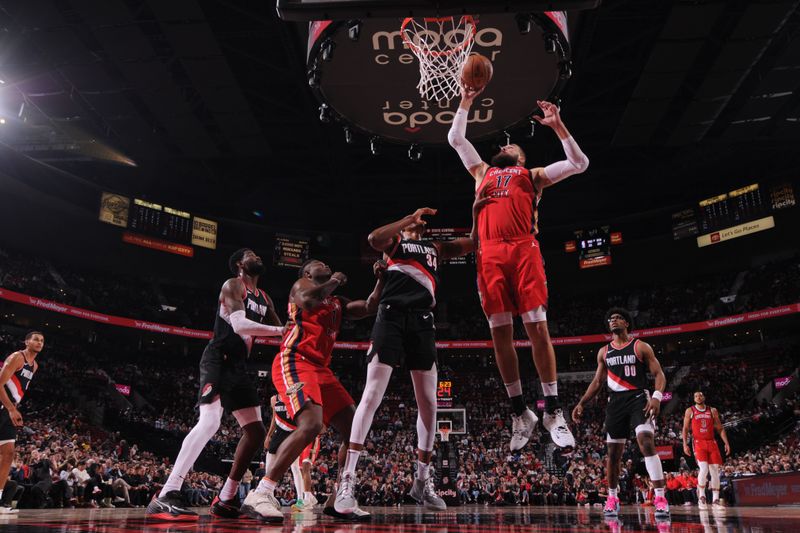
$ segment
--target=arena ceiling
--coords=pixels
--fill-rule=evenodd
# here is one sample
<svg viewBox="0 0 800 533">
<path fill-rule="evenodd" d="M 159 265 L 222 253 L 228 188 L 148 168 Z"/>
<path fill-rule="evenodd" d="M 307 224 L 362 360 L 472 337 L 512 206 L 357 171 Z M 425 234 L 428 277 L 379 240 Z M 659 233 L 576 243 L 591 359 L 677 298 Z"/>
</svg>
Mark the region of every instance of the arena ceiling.
<svg viewBox="0 0 800 533">
<path fill-rule="evenodd" d="M 0 127 L 0 140 L 26 155 L 89 180 L 99 188 L 143 196 L 202 214 L 247 220 L 276 227 L 342 230 L 365 229 L 423 204 L 447 209 L 442 221 L 456 225 L 468 222 L 472 191 L 469 180 L 449 147 L 428 149 L 420 162 L 409 161 L 404 148 L 389 148 L 376 157 L 370 155 L 365 137 L 346 145 L 341 128 L 319 123 L 317 103 L 307 85 L 304 61 L 306 33 L 303 26 L 278 20 L 272 0 L 42 0 L 4 4 L 0 13 L 0 111 L 7 117 Z M 608 221 L 643 211 L 669 209 L 752 179 L 781 175 L 796 179 L 800 154 L 800 1 L 716 1 L 606 0 L 599 9 L 582 13 L 573 23 L 574 75 L 564 93 L 562 116 L 592 161 L 590 171 L 548 192 L 545 213 L 553 226 Z M 551 134 L 539 131 L 533 140 L 523 141 L 533 161 L 560 158 L 560 147 Z M 478 147 L 486 155 L 493 149 L 488 142 Z"/>
</svg>

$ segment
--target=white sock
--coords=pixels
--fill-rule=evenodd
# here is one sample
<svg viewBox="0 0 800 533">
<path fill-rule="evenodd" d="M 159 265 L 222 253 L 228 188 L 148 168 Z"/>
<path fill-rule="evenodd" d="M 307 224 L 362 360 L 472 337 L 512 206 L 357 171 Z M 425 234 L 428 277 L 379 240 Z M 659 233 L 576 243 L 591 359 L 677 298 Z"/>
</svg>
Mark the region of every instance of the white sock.
<svg viewBox="0 0 800 533">
<path fill-rule="evenodd" d="M 523 395 L 522 389 L 521 382 L 522 381 L 518 380 L 511 383 L 506 383 L 504 384 L 507 391 L 508 397 L 511 398 Z"/>
<path fill-rule="evenodd" d="M 348 473 L 354 475 L 356 470 L 361 451 L 359 450 L 348 449 L 347 454 L 344 470 L 344 473 Z"/>
<path fill-rule="evenodd" d="M 698 486 L 697 489 L 698 502 L 701 499 L 699 498 L 705 497 L 706 491 L 705 492 L 705 487 Z"/>
<path fill-rule="evenodd" d="M 232 479 L 228 477 L 219 495 L 219 499 L 223 501 L 229 501 L 233 499 L 237 493 L 240 482 Z"/>
<path fill-rule="evenodd" d="M 429 463 L 424 463 L 418 460 L 417 463 L 416 479 L 425 480 L 428 478 L 429 470 Z"/>
<path fill-rule="evenodd" d="M 558 388 L 557 381 L 552 382 L 543 382 L 541 383 L 544 396 L 558 396 Z"/>
<path fill-rule="evenodd" d="M 276 455 L 268 452 L 265 457 L 265 472 L 269 472 L 270 466 Z"/>
<path fill-rule="evenodd" d="M 608 489 L 608 493 L 609 497 L 615 497 L 615 499 L 618 495 L 618 487 L 616 488 L 610 488 Z"/>
<path fill-rule="evenodd" d="M 293 462 L 291 466 L 291 470 L 295 487 L 296 499 L 302 499 L 302 495 L 304 491 L 304 489 L 301 470 L 299 458 Z"/>
<path fill-rule="evenodd" d="M 719 500 L 720 494 L 720 492 L 721 491 L 712 489 L 712 502 L 718 500 Z"/>
<path fill-rule="evenodd" d="M 305 490 L 303 497 L 304 501 L 310 501 L 314 496 L 312 492 L 306 491 Z"/>
<path fill-rule="evenodd" d="M 665 488 L 663 487 L 661 488 L 654 488 L 655 496 L 658 497 L 665 497 Z"/>
<path fill-rule="evenodd" d="M 218 400 L 210 404 L 201 404 L 199 408 L 199 420 L 192 430 L 186 435 L 167 481 L 161 491 L 158 497 L 164 497 L 171 491 L 180 491 L 184 478 L 193 465 L 208 442 L 214 435 L 218 429 L 223 412 L 222 403 Z"/>
<path fill-rule="evenodd" d="M 261 480 L 256 488 L 256 492 L 260 494 L 273 494 L 275 488 L 277 484 L 276 482 L 270 479 L 265 476 Z"/>
</svg>

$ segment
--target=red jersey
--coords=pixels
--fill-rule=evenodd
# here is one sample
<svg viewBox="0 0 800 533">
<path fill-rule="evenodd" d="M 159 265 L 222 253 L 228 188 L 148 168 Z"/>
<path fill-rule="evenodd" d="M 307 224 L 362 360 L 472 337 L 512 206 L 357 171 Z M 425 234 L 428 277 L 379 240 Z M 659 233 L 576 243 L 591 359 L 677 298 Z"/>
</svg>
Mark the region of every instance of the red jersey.
<svg viewBox="0 0 800 533">
<path fill-rule="evenodd" d="M 478 215 L 478 232 L 480 240 L 516 238 L 538 233 L 538 205 L 542 193 L 534 186 L 533 177 L 530 170 L 523 167 L 516 166 L 503 168 L 493 167 L 488 169 L 478 189 L 480 191 L 487 187 L 487 195 L 495 199 L 484 206 Z"/>
<path fill-rule="evenodd" d="M 705 410 L 700 410 L 693 404 L 691 408 L 692 412 L 691 418 L 692 422 L 692 431 L 693 439 L 698 440 L 714 440 L 714 422 L 711 408 L 706 406 Z"/>
<path fill-rule="evenodd" d="M 323 300 L 321 304 L 309 311 L 302 309 L 294 303 L 289 303 L 288 312 L 287 332 L 284 337 L 280 349 L 282 354 L 300 358 L 314 364 L 327 367 L 330 363 L 333 346 L 340 329 L 342 314 L 342 304 L 340 298 L 333 296 L 329 296 Z"/>
</svg>

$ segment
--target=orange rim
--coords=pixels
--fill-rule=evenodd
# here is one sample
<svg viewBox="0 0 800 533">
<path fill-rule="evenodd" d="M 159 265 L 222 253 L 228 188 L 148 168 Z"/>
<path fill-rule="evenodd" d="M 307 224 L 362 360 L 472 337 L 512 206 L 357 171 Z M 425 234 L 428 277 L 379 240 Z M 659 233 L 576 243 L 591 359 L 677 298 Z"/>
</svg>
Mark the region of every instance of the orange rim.
<svg viewBox="0 0 800 533">
<path fill-rule="evenodd" d="M 470 29 L 469 34 L 460 45 L 451 49 L 442 51 L 424 50 L 415 45 L 407 36 L 407 27 L 415 18 L 409 17 L 405 18 L 401 26 L 401 33 L 403 40 L 409 48 L 417 54 L 435 56 L 450 55 L 465 48 L 474 38 L 476 31 L 476 26 L 474 18 L 469 15 L 463 15 L 462 18 L 465 25 L 469 25 Z M 441 22 L 452 21 L 455 17 L 443 17 L 439 18 L 433 17 L 427 17 L 422 19 L 426 22 Z"/>
</svg>

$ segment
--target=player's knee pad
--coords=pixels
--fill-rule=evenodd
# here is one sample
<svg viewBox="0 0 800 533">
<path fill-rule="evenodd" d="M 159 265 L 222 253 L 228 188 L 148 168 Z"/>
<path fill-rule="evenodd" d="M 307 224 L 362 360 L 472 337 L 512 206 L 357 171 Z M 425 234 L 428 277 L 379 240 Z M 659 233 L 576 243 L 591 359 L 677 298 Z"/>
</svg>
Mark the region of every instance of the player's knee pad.
<svg viewBox="0 0 800 533">
<path fill-rule="evenodd" d="M 254 422 L 262 422 L 261 407 L 254 406 L 237 410 L 232 413 L 238 423 L 242 428 Z"/>
<path fill-rule="evenodd" d="M 719 465 L 713 464 L 709 464 L 708 466 L 711 476 L 711 488 L 714 490 L 719 490 L 720 486 L 720 472 Z"/>
<path fill-rule="evenodd" d="M 698 462 L 698 485 L 702 487 L 706 485 L 709 472 L 709 466 L 708 462 Z"/>
<path fill-rule="evenodd" d="M 199 410 L 200 412 L 198 421 L 193 430 L 198 432 L 209 438 L 215 434 L 219 428 L 221 419 L 223 414 L 223 409 L 220 401 L 216 401 L 209 404 L 201 404 Z"/>
<path fill-rule="evenodd" d="M 637 439 L 641 433 L 647 434 L 654 435 L 655 431 L 654 424 L 649 421 L 645 423 L 637 426 L 636 425 L 635 432 Z"/>
<path fill-rule="evenodd" d="M 546 322 L 547 318 L 546 310 L 545 306 L 541 305 L 520 315 L 522 319 L 523 323 L 531 323 Z"/>
<path fill-rule="evenodd" d="M 490 328 L 493 328 L 511 325 L 513 324 L 513 317 L 512 313 L 508 312 L 503 312 L 501 313 L 496 313 L 488 316 L 487 318 Z"/>
</svg>

